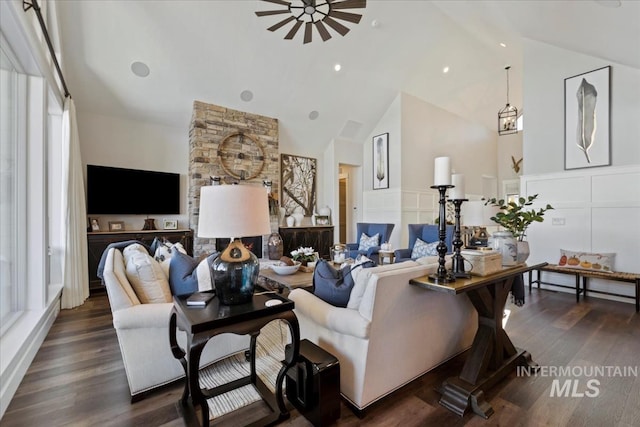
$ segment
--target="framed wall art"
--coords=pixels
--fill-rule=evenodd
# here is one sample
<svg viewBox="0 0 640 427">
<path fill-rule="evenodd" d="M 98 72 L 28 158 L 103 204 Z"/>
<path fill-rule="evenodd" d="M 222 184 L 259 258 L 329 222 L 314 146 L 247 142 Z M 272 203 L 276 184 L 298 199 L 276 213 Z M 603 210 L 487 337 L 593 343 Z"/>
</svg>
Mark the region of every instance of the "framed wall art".
<svg viewBox="0 0 640 427">
<path fill-rule="evenodd" d="M 315 158 L 310 158 L 285 154 L 281 154 L 281 175 L 282 197 L 281 205 L 285 210 L 285 215 L 289 216 L 296 211 L 297 208 L 302 208 L 305 216 L 312 216 L 316 203 L 316 180 L 317 162 Z"/>
<path fill-rule="evenodd" d="M 163 219 L 163 229 L 171 230 L 175 230 L 178 228 L 177 225 L 178 223 L 176 219 Z"/>
<path fill-rule="evenodd" d="M 99 232 L 100 230 L 99 219 L 95 217 L 90 217 L 89 219 L 90 229 L 89 231 L 95 232 Z"/>
<path fill-rule="evenodd" d="M 123 221 L 109 221 L 108 223 L 109 231 L 123 231 L 125 230 L 124 223 Z"/>
<path fill-rule="evenodd" d="M 373 137 L 373 189 L 389 189 L 389 173 L 388 142 L 389 134 L 385 133 Z"/>
<path fill-rule="evenodd" d="M 565 170 L 610 165 L 610 71 L 612 67 L 608 66 L 568 78 L 564 82 L 565 112 L 565 133 L 564 144 Z"/>
</svg>

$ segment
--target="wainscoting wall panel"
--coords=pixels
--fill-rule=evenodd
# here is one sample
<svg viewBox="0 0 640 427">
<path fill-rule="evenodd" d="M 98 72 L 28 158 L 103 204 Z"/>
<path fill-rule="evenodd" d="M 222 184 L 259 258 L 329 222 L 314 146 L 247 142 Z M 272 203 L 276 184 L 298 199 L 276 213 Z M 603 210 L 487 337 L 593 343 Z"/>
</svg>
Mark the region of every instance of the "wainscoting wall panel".
<svg viewBox="0 0 640 427">
<path fill-rule="evenodd" d="M 614 269 L 618 271 L 639 273 L 640 266 L 637 261 L 640 248 L 640 166 L 632 167 L 606 167 L 551 174 L 523 176 L 521 180 L 522 194 L 527 195 L 539 194 L 539 202 L 534 206 L 538 208 L 550 203 L 556 209 L 546 212 L 544 223 L 535 223 L 529 229 L 527 238 L 531 247 L 531 255 L 528 262 L 532 263 L 546 261 L 552 263 L 558 263 L 560 249 L 589 252 L 612 252 L 616 254 Z M 589 279 L 589 288 L 627 295 L 633 295 L 633 286 L 604 280 Z M 556 283 L 573 286 L 575 282 L 571 276 L 545 273 L 545 277 Z M 610 298 L 632 303 L 632 300 L 606 296 Z M 590 296 L 605 297 L 595 293 Z"/>
</svg>

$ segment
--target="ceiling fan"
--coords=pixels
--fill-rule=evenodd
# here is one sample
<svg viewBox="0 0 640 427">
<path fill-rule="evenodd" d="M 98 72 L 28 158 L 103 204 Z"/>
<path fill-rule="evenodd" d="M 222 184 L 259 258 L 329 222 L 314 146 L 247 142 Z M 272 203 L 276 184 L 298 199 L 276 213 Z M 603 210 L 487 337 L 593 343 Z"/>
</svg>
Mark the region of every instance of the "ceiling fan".
<svg viewBox="0 0 640 427">
<path fill-rule="evenodd" d="M 284 14 L 290 15 L 266 29 L 273 32 L 293 22 L 293 25 L 283 39 L 292 40 L 304 24 L 304 33 L 303 44 L 310 43 L 312 39 L 313 28 L 315 27 L 323 41 L 327 41 L 332 37 L 327 27 L 344 36 L 351 30 L 337 20 L 345 21 L 356 24 L 360 22 L 362 15 L 343 11 L 345 9 L 366 8 L 366 0 L 344 0 L 340 1 L 332 0 L 321 1 L 311 0 L 296 0 L 292 1 L 278 0 L 262 0 L 262 1 L 287 7 L 283 9 L 254 12 L 259 17 Z"/>
</svg>

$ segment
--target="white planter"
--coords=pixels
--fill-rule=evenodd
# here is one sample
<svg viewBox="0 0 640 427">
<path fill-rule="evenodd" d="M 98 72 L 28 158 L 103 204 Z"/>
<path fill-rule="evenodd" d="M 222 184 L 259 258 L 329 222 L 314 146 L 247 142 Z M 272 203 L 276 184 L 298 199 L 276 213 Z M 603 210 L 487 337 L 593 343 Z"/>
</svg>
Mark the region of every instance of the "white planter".
<svg viewBox="0 0 640 427">
<path fill-rule="evenodd" d="M 295 220 L 295 226 L 300 226 L 302 225 L 302 221 L 304 218 L 304 214 L 299 212 L 296 212 L 292 214 L 292 216 Z"/>
</svg>

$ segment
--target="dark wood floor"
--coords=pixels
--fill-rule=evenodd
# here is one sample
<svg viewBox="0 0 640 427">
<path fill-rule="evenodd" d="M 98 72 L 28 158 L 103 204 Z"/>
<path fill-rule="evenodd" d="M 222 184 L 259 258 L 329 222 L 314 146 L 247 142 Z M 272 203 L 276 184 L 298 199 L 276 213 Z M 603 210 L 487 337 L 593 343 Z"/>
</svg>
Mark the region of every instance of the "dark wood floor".
<svg viewBox="0 0 640 427">
<path fill-rule="evenodd" d="M 181 393 L 181 384 L 171 385 L 134 404 L 130 403 L 126 379 L 106 295 L 98 295 L 90 298 L 81 308 L 62 311 L 52 328 L 0 423 L 3 427 L 22 426 L 183 426 L 174 406 Z M 496 413 L 487 421 L 470 413 L 460 418 L 440 406 L 435 388 L 445 378 L 459 372 L 464 354 L 415 381 L 369 408 L 360 420 L 343 404 L 339 426 L 554 426 L 640 426 L 640 377 L 599 377 L 598 397 L 550 397 L 552 377 L 518 377 L 514 372 L 487 394 Z M 635 313 L 633 305 L 590 298 L 576 305 L 573 295 L 535 290 L 523 308 L 511 307 L 511 314 L 506 328 L 516 346 L 529 350 L 535 361 L 542 365 L 563 367 L 614 366 L 640 366 L 640 315 Z M 291 418 L 282 424 L 288 426 L 310 426 L 308 422 L 293 410 Z M 581 377 L 578 391 L 585 391 L 587 378 Z M 228 425 L 239 424 L 236 417 Z"/>
</svg>

